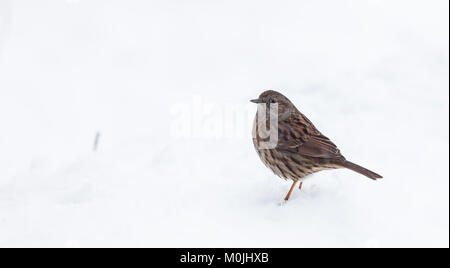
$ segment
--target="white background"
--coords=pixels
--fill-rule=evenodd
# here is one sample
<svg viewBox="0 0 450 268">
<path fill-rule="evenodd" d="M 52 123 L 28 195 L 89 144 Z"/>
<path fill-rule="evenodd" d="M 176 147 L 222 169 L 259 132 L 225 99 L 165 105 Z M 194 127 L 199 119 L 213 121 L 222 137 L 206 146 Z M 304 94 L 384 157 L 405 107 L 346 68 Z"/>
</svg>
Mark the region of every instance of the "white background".
<svg viewBox="0 0 450 268">
<path fill-rule="evenodd" d="M 304 0 L 300 1 L 204 1 L 0 0 L 0 247 L 45 246 L 243 247 L 449 247 L 449 90 L 449 2 L 445 0 L 417 1 Z M 257 97 L 264 89 L 275 89 L 286 95 L 315 123 L 316 127 L 336 143 L 347 158 L 384 176 L 383 180 L 375 182 L 348 170 L 325 171 L 311 176 L 286 204 L 280 203 L 291 184 L 277 177 L 260 162 L 251 144 L 251 119 L 248 100 Z M 219 115 L 232 105 L 242 107 L 234 115 L 246 123 L 237 135 L 207 135 L 204 121 L 222 122 Z M 174 112 L 181 105 L 193 110 L 195 98 L 216 108 L 216 115 L 188 113 L 186 118 L 196 117 L 200 124 L 187 126 L 201 135 L 178 135 L 173 126 L 182 114 Z M 96 131 L 101 133 L 98 152 L 91 151 Z"/>
</svg>

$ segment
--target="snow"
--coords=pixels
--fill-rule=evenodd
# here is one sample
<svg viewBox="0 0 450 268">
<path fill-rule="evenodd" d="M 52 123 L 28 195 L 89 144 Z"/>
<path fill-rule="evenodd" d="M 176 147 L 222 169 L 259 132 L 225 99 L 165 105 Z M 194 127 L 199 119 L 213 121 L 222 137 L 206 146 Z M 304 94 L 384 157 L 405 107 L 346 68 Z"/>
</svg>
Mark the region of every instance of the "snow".
<svg viewBox="0 0 450 268">
<path fill-rule="evenodd" d="M 167 1 L 1 0 L 0 5 L 0 247 L 449 247 L 449 56 L 448 1 L 308 1 Z M 336 143 L 347 158 L 384 176 L 383 180 L 375 182 L 348 170 L 323 171 L 306 180 L 301 191 L 295 190 L 289 202 L 281 202 L 291 184 L 277 177 L 261 163 L 251 143 L 251 122 L 256 109 L 249 101 L 265 89 L 279 90 L 291 99 L 321 131 Z M 97 131 L 101 134 L 97 152 L 92 151 Z"/>
</svg>

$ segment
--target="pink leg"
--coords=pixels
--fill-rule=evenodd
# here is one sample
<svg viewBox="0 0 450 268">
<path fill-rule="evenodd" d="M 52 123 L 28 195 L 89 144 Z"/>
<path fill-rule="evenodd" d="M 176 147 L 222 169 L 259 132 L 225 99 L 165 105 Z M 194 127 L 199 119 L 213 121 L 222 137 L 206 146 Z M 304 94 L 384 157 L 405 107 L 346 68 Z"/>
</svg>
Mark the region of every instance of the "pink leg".
<svg viewBox="0 0 450 268">
<path fill-rule="evenodd" d="M 297 182 L 298 181 L 294 181 L 289 191 L 284 200 L 287 201 L 288 201 L 288 200 L 290 197 L 291 193 L 295 186 Z"/>
</svg>

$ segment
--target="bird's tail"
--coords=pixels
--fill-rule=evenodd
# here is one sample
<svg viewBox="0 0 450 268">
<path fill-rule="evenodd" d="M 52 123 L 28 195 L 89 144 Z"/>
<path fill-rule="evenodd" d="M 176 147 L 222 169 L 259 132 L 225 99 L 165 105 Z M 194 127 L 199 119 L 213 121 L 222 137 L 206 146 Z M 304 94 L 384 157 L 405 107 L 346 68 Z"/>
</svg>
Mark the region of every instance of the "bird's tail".
<svg viewBox="0 0 450 268">
<path fill-rule="evenodd" d="M 371 179 L 375 180 L 383 178 L 382 176 L 363 167 L 353 163 L 349 161 L 345 161 L 343 164 L 343 167 L 347 168 L 354 171 L 366 176 Z"/>
</svg>

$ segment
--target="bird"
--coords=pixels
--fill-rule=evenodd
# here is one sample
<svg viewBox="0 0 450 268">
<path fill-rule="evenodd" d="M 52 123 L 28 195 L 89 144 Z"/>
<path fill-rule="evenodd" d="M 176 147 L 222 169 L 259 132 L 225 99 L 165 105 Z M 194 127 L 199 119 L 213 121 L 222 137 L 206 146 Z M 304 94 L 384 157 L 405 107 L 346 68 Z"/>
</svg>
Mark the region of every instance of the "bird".
<svg viewBox="0 0 450 268">
<path fill-rule="evenodd" d="M 300 181 L 299 188 L 301 190 L 304 179 L 311 174 L 324 170 L 346 168 L 361 174 L 373 180 L 381 179 L 382 176 L 361 166 L 347 160 L 333 142 L 319 131 L 307 117 L 299 111 L 289 99 L 279 92 L 272 90 L 267 90 L 260 94 L 258 98 L 250 101 L 258 105 L 257 112 L 253 124 L 253 129 L 252 138 L 254 147 L 262 162 L 278 176 L 286 180 L 292 180 L 293 182 L 284 200 L 288 201 L 295 186 Z"/>
</svg>

